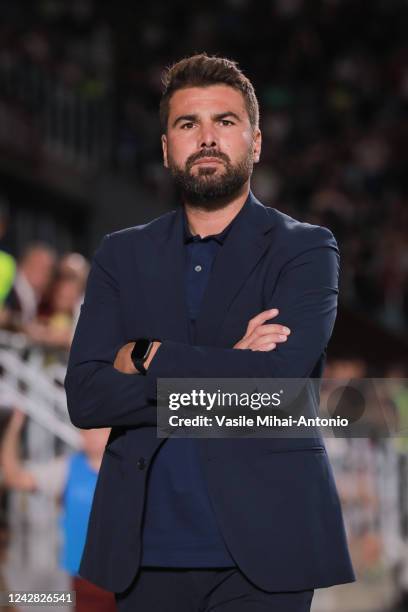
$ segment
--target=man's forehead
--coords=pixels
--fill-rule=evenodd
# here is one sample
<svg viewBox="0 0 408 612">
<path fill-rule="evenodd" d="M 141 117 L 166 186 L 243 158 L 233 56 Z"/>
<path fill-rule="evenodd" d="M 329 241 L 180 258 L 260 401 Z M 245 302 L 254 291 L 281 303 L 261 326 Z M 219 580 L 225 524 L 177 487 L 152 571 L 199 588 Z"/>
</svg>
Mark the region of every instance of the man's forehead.
<svg viewBox="0 0 408 612">
<path fill-rule="evenodd" d="M 227 110 L 233 110 L 240 113 L 245 112 L 245 102 L 241 92 L 227 85 L 219 84 L 221 85 L 215 85 L 196 87 L 187 87 L 176 91 L 172 96 L 170 100 L 170 114 L 194 114 L 198 112 L 205 112 L 209 113 L 216 112 L 223 112 Z"/>
</svg>

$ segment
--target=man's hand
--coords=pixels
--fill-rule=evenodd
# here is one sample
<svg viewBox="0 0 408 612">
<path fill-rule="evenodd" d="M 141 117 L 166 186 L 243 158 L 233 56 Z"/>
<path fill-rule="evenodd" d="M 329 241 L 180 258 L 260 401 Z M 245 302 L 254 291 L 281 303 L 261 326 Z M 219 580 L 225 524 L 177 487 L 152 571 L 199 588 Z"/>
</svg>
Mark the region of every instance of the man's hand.
<svg viewBox="0 0 408 612">
<path fill-rule="evenodd" d="M 253 351 L 269 351 L 276 348 L 277 343 L 286 342 L 288 336 L 291 332 L 290 329 L 279 324 L 264 324 L 265 321 L 273 318 L 279 314 L 278 309 L 271 309 L 260 313 L 254 317 L 249 321 L 245 335 L 240 341 L 235 344 L 233 348 L 238 349 L 250 349 Z"/>
<path fill-rule="evenodd" d="M 132 351 L 135 345 L 135 342 L 130 342 L 125 345 L 119 350 L 117 354 L 113 366 L 118 370 L 123 373 L 128 374 L 139 374 L 139 371 L 135 367 L 132 361 L 131 356 Z M 154 356 L 162 342 L 154 341 L 150 353 L 148 357 L 144 363 L 144 366 L 147 370 Z"/>
</svg>

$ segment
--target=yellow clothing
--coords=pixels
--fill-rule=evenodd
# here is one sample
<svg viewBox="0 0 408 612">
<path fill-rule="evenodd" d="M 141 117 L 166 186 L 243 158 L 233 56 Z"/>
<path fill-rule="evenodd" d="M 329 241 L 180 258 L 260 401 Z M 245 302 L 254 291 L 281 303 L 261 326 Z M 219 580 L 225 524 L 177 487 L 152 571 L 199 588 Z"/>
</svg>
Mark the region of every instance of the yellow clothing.
<svg viewBox="0 0 408 612">
<path fill-rule="evenodd" d="M 10 290 L 13 284 L 14 279 L 16 271 L 16 264 L 14 258 L 9 254 L 4 251 L 0 251 L 0 305 L 2 305 Z"/>
</svg>

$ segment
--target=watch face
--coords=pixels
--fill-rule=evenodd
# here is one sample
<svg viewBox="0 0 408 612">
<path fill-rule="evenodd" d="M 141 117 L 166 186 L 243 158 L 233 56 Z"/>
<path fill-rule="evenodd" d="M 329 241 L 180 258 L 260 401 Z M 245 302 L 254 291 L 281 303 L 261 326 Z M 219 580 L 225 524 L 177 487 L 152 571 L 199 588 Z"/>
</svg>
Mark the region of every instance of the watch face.
<svg viewBox="0 0 408 612">
<path fill-rule="evenodd" d="M 146 359 L 147 355 L 146 355 L 148 350 L 151 343 L 152 342 L 148 339 L 137 339 L 134 347 L 132 351 L 132 359 L 135 360 L 142 360 Z"/>
</svg>

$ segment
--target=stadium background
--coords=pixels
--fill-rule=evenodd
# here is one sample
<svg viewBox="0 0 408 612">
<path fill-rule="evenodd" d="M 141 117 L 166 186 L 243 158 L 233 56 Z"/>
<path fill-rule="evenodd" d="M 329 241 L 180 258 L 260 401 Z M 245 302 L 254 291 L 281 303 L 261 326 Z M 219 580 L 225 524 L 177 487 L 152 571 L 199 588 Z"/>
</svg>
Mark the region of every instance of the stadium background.
<svg viewBox="0 0 408 612">
<path fill-rule="evenodd" d="M 407 379 L 408 331 L 408 189 L 406 150 L 408 131 L 408 2 L 404 0 L 222 0 L 196 5 L 181 0 L 117 4 L 100 0 L 47 0 L 35 2 L 3 0 L 0 6 L 0 249 L 20 266 L 30 246 L 37 245 L 47 254 L 42 277 L 43 289 L 35 312 L 26 320 L 5 314 L 9 289 L 4 287 L 0 361 L 0 396 L 3 430 L 7 425 L 12 405 L 30 415 L 20 434 L 24 460 L 46 461 L 76 445 L 77 439 L 68 432 L 61 409 L 60 383 L 87 271 L 86 260 L 66 256 L 78 253 L 89 260 L 104 233 L 150 220 L 177 205 L 177 197 L 161 159 L 158 113 L 162 68 L 190 53 L 204 51 L 234 58 L 254 83 L 260 103 L 263 144 L 261 163 L 256 167 L 251 188 L 260 200 L 299 219 L 331 228 L 339 244 L 342 259 L 340 305 L 334 335 L 329 346 L 326 376 L 335 378 L 376 377 Z M 404 441 L 374 439 L 336 442 L 329 447 L 339 485 L 353 557 L 360 582 L 319 594 L 314 609 L 324 612 L 379 612 L 403 610 L 408 588 L 408 548 L 407 449 Z M 33 586 L 38 577 L 33 569 L 41 547 L 41 580 L 51 588 L 61 579 L 52 546 L 46 547 L 42 521 L 30 517 L 54 510 L 38 495 L 13 491 L 3 481 L 1 531 L 4 585 L 12 584 L 16 574 Z M 401 422 L 408 410 L 407 394 L 397 390 L 390 401 Z M 56 389 L 43 398 L 32 379 L 32 373 L 46 377 Z M 37 553 L 24 556 L 23 527 L 33 533 Z M 45 408 L 56 413 L 54 427 L 48 427 Z"/>
</svg>

